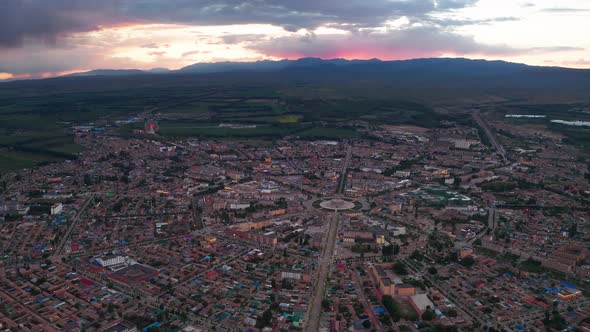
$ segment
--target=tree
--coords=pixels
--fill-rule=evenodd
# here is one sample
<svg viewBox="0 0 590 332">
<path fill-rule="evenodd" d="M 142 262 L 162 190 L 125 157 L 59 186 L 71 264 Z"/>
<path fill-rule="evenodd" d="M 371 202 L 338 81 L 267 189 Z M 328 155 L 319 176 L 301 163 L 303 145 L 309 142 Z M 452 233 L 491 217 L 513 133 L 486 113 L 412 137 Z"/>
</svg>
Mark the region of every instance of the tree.
<svg viewBox="0 0 590 332">
<path fill-rule="evenodd" d="M 366 329 L 370 329 L 371 328 L 371 324 L 370 320 L 367 319 L 362 322 L 362 326 Z"/>
<path fill-rule="evenodd" d="M 388 256 L 393 254 L 394 252 L 394 246 L 392 245 L 387 245 L 382 248 L 382 255 L 384 256 Z"/>
<path fill-rule="evenodd" d="M 577 234 L 577 224 L 578 223 L 574 222 L 570 225 L 569 230 L 569 237 L 572 238 Z"/>
<path fill-rule="evenodd" d="M 416 261 L 422 261 L 424 258 L 423 254 L 420 251 L 416 250 L 415 251 L 414 250 L 410 256 L 410 258 Z"/>
<path fill-rule="evenodd" d="M 388 295 L 384 295 L 382 298 L 382 302 L 384 306 L 388 311 L 394 322 L 398 322 L 401 318 L 399 305 L 392 297 Z"/>
<path fill-rule="evenodd" d="M 263 312 L 263 313 L 258 319 L 256 323 L 256 327 L 260 329 L 271 325 L 273 314 L 272 316 L 272 311 L 269 309 L 268 309 Z"/>
<path fill-rule="evenodd" d="M 431 309 L 429 308 L 427 309 L 426 309 L 422 315 L 422 319 L 426 321 L 431 321 L 436 317 L 436 313 Z"/>
<path fill-rule="evenodd" d="M 470 267 L 474 265 L 475 261 L 473 257 L 469 256 L 463 259 L 462 259 L 460 263 L 464 266 L 466 267 Z"/>
<path fill-rule="evenodd" d="M 404 275 L 408 274 L 408 272 L 405 266 L 405 265 L 400 262 L 396 262 L 393 266 L 393 270 L 396 274 L 400 275 Z"/>
<path fill-rule="evenodd" d="M 428 268 L 428 272 L 433 275 L 437 274 L 437 269 L 433 266 L 432 266 Z"/>
<path fill-rule="evenodd" d="M 324 309 L 324 311 L 328 311 L 331 305 L 330 301 L 327 299 L 323 299 L 322 302 L 322 306 Z"/>
</svg>

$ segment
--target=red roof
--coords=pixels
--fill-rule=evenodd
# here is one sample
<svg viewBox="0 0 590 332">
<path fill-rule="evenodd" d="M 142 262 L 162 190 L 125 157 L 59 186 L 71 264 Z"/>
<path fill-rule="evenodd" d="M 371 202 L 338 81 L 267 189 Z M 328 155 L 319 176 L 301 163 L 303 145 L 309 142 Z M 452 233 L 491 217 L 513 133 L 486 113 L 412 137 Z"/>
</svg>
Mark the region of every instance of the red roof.
<svg viewBox="0 0 590 332">
<path fill-rule="evenodd" d="M 90 280 L 85 278 L 81 278 L 80 281 L 83 284 L 89 286 L 94 285 L 94 282 Z"/>
</svg>

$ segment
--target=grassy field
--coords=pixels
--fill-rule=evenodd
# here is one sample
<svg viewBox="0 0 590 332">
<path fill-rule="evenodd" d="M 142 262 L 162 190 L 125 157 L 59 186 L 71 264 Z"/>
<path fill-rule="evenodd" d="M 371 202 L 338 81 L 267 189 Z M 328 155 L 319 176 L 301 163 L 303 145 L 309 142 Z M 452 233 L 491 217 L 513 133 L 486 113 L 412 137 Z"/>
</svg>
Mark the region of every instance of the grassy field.
<svg viewBox="0 0 590 332">
<path fill-rule="evenodd" d="M 316 127 L 299 132 L 295 134 L 297 136 L 301 138 L 324 138 L 328 139 L 351 138 L 357 138 L 361 136 L 361 133 L 351 129 L 339 128 L 322 128 Z"/>
<path fill-rule="evenodd" d="M 7 150 L 0 150 L 0 171 L 12 171 L 21 169 L 26 168 L 31 168 L 40 164 L 57 161 L 63 160 L 63 158 L 53 156 L 36 152 L 30 152 Z"/>
<path fill-rule="evenodd" d="M 563 143 L 576 146 L 587 152 L 590 152 L 590 128 L 584 127 L 578 127 L 561 124 L 552 123 L 551 120 L 580 121 L 590 121 L 590 113 L 583 110 L 584 104 L 525 104 L 523 105 L 517 105 L 503 106 L 496 110 L 496 117 L 501 120 L 516 126 L 538 126 L 546 129 L 552 132 L 560 134 L 564 136 Z M 508 114 L 535 115 L 544 115 L 544 118 L 504 118 Z"/>
<path fill-rule="evenodd" d="M 254 128 L 235 128 L 219 127 L 219 124 L 211 123 L 195 123 L 173 122 L 161 122 L 159 133 L 164 136 L 173 137 L 237 137 L 281 137 L 287 135 L 295 130 L 297 128 L 289 127 L 282 127 L 266 125 L 258 126 Z"/>
</svg>

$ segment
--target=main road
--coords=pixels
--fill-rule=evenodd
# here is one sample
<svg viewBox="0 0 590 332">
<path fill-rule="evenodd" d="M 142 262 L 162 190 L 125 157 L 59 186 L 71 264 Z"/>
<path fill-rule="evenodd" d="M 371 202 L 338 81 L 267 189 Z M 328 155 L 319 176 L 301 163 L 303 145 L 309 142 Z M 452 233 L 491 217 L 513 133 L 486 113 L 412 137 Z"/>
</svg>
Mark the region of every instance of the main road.
<svg viewBox="0 0 590 332">
<path fill-rule="evenodd" d="M 338 184 L 337 190 L 336 194 L 343 194 L 345 190 L 346 184 L 347 171 L 352 157 L 352 145 L 348 145 L 347 151 L 344 163 L 342 168 L 341 173 Z"/>
<path fill-rule="evenodd" d="M 326 283 L 331 267 L 333 260 L 334 250 L 336 242 L 339 221 L 337 212 L 335 212 L 332 219 L 329 222 L 329 229 L 326 240 L 319 257 L 318 262 L 318 271 L 315 279 L 314 294 L 308 309 L 307 317 L 304 331 L 315 332 L 319 331 L 320 323 L 323 310 L 322 305 L 322 301 L 324 297 Z"/>
<path fill-rule="evenodd" d="M 91 193 L 89 197 L 84 201 L 78 211 L 72 219 L 68 228 L 66 232 L 62 237 L 58 245 L 53 252 L 52 256 L 58 256 L 62 254 L 65 248 L 65 246 L 77 224 L 80 221 L 81 217 L 88 207 L 91 202 L 93 202 L 95 195 L 94 193 Z"/>
<path fill-rule="evenodd" d="M 497 140 L 493 132 L 492 132 L 487 124 L 481 117 L 479 110 L 476 110 L 473 114 L 473 116 L 478 125 L 482 128 L 490 140 L 491 143 L 495 150 L 501 155 L 503 160 L 506 160 L 506 153 L 504 149 L 501 145 Z"/>
</svg>

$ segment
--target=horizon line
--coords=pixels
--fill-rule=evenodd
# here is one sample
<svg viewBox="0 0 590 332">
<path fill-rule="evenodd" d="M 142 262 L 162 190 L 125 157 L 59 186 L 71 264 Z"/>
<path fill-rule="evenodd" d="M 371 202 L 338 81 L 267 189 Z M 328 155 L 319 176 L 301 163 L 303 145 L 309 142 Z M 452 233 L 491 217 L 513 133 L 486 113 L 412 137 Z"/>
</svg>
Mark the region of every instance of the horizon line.
<svg viewBox="0 0 590 332">
<path fill-rule="evenodd" d="M 172 69 L 165 67 L 156 67 L 147 69 L 131 68 L 105 68 L 83 69 L 64 72 L 31 74 L 37 76 L 23 76 L 27 74 L 16 74 L 23 77 L 14 77 L 4 79 L 0 79 L 0 83 L 20 81 L 75 77 L 80 74 L 89 73 L 96 71 L 138 71 L 150 75 L 164 75 L 168 74 L 181 73 L 182 69 L 192 66 L 202 64 L 206 65 L 224 63 L 250 63 L 269 62 L 298 61 L 308 59 L 314 59 L 324 61 L 338 60 L 351 61 L 368 61 L 391 62 L 401 62 L 423 60 L 461 60 L 491 62 L 501 62 L 510 64 L 521 65 L 534 68 L 547 68 L 573 70 L 590 71 L 590 68 L 582 68 L 552 65 L 535 65 L 522 62 L 515 62 L 499 59 L 472 58 L 463 56 L 455 57 L 441 56 L 443 57 L 423 57 L 404 59 L 381 59 L 376 57 L 363 59 L 355 58 L 346 58 L 342 57 L 328 58 L 311 56 L 292 59 L 287 58 L 279 59 L 271 59 L 251 60 L 241 61 L 240 59 L 219 61 L 197 62 L 176 69 Z M 165 72 L 150 72 L 156 70 L 162 70 Z M 102 75 L 93 75 L 96 76 L 104 76 Z M 214 72 L 206 74 L 213 74 Z M 6 73 L 12 75 L 11 73 Z"/>
</svg>

